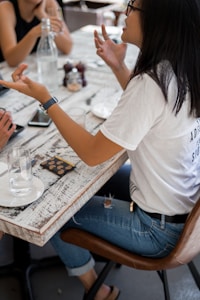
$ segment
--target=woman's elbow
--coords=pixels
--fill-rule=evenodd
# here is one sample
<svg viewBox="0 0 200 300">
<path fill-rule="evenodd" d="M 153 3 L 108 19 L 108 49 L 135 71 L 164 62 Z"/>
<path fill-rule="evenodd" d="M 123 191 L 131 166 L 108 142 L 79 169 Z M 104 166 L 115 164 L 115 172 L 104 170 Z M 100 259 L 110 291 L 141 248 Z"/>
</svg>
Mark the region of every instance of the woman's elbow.
<svg viewBox="0 0 200 300">
<path fill-rule="evenodd" d="M 104 160 L 102 160 L 101 156 L 87 155 L 82 157 L 81 158 L 85 164 L 86 164 L 90 167 L 94 167 L 106 161 Z"/>
<path fill-rule="evenodd" d="M 8 55 L 10 56 L 5 56 L 4 54 L 4 58 L 5 60 L 9 66 L 10 67 L 17 67 L 19 63 L 20 65 L 21 61 L 16 60 L 16 58 L 12 56 Z"/>
<path fill-rule="evenodd" d="M 13 62 L 12 60 L 10 61 L 11 60 L 6 60 L 7 63 L 9 67 L 17 67 L 19 63 Z"/>
</svg>

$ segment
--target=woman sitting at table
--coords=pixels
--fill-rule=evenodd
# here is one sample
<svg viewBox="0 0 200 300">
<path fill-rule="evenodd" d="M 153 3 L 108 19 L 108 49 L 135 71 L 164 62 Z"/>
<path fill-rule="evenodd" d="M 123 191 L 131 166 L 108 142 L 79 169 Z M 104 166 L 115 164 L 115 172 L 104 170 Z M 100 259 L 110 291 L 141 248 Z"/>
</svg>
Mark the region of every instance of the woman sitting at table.
<svg viewBox="0 0 200 300">
<path fill-rule="evenodd" d="M 27 67 L 24 63 L 13 74 L 13 82 L 0 81 L 4 85 L 37 99 L 44 107 L 69 145 L 73 148 L 83 161 L 89 165 L 93 166 L 104 162 L 123 149 L 126 149 L 132 166 L 130 177 L 130 194 L 132 201 L 131 206 L 127 199 L 112 199 L 111 210 L 104 206 L 104 197 L 94 196 L 51 240 L 57 252 L 63 261 L 70 275 L 78 276 L 87 292 L 95 281 L 97 275 L 94 269 L 94 262 L 89 252 L 85 249 L 63 242 L 60 237 L 60 231 L 70 227 L 77 227 L 95 234 L 125 249 L 144 256 L 153 257 L 163 257 L 169 254 L 176 244 L 182 230 L 188 214 L 192 209 L 199 196 L 200 178 L 200 157 L 199 152 L 200 140 L 200 0 L 133 0 L 128 3 L 126 13 L 125 26 L 121 37 L 124 43 L 118 45 L 113 43 L 109 38 L 104 27 L 102 27 L 103 39 L 95 32 L 95 43 L 98 55 L 103 58 L 112 69 L 124 90 L 118 105 L 110 116 L 103 124 L 97 134 L 93 135 L 74 122 L 61 108 L 45 87 L 22 74 Z M 129 71 L 124 62 L 126 47 L 125 42 L 136 45 L 141 49 L 133 72 Z M 95 296 L 95 300 L 110 299 L 117 299 L 120 291 L 103 283 Z"/>
<path fill-rule="evenodd" d="M 13 67 L 24 61 L 28 54 L 36 51 L 38 42 L 41 35 L 41 19 L 43 18 L 50 17 L 52 30 L 55 34 L 55 42 L 58 48 L 62 53 L 67 54 L 71 51 L 72 45 L 72 40 L 68 29 L 64 21 L 62 21 L 58 11 L 59 6 L 56 0 L 8 0 L 0 3 L 0 61 L 6 60 L 9 65 Z M 48 16 L 54 12 L 55 16 Z"/>
</svg>

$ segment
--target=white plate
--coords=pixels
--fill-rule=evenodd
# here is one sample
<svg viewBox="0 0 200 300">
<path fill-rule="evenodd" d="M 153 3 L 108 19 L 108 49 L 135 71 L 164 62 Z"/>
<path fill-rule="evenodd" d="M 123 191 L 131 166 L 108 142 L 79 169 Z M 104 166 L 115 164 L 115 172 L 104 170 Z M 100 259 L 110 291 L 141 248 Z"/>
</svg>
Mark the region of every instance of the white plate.
<svg viewBox="0 0 200 300">
<path fill-rule="evenodd" d="M 33 179 L 33 191 L 29 194 L 26 196 L 20 197 L 16 197 L 14 196 L 9 192 L 8 175 L 6 175 L 1 178 L 0 177 L 1 187 L 0 202 L 0 206 L 9 207 L 18 207 L 27 205 L 35 201 L 40 198 L 44 191 L 44 185 L 42 181 L 38 178 L 34 176 Z"/>
<path fill-rule="evenodd" d="M 116 90 L 112 88 L 106 86 L 92 99 L 91 112 L 96 116 L 103 119 L 107 119 L 112 113 L 118 104 L 119 101 L 121 97 L 122 92 L 121 90 L 116 92 Z M 101 99 L 106 99 L 106 101 L 104 100 Z"/>
<path fill-rule="evenodd" d="M 104 103 L 99 103 L 94 105 L 93 105 L 91 109 L 91 112 L 96 116 L 100 118 L 106 119 L 111 115 L 112 111 L 112 109 L 108 107 L 105 106 Z"/>
</svg>

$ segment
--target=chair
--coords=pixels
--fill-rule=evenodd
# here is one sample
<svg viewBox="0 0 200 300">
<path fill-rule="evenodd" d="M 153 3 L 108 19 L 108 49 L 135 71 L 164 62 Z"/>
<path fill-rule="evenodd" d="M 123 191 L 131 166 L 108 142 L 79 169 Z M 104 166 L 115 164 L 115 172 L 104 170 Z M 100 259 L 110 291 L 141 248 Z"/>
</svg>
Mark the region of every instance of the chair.
<svg viewBox="0 0 200 300">
<path fill-rule="evenodd" d="M 192 260 L 200 251 L 200 198 L 192 210 L 187 219 L 180 237 L 173 251 L 167 256 L 163 258 L 151 258 L 145 257 L 132 253 L 112 244 L 108 241 L 80 229 L 71 228 L 66 230 L 61 233 L 61 237 L 63 241 L 68 242 L 87 249 L 96 254 L 107 259 L 108 261 L 98 277 L 96 281 L 84 299 L 91 300 L 93 299 L 98 289 L 103 282 L 110 270 L 114 264 L 123 265 L 136 269 L 154 271 L 156 270 L 163 284 L 165 300 L 170 300 L 170 296 L 166 270 L 169 269 L 175 268 L 181 265 L 187 264 L 192 275 L 199 289 L 200 289 L 200 276 Z"/>
</svg>

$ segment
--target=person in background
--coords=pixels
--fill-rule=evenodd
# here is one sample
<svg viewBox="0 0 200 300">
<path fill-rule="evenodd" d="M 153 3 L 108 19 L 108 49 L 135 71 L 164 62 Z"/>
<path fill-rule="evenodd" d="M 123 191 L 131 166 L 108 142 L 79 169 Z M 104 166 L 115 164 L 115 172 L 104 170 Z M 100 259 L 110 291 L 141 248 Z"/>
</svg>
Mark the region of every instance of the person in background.
<svg viewBox="0 0 200 300">
<path fill-rule="evenodd" d="M 199 197 L 200 191 L 200 52 L 200 0 L 133 0 L 128 2 L 125 23 L 121 38 L 124 43 L 116 46 L 109 38 L 104 27 L 102 27 L 102 37 L 94 33 L 97 54 L 101 56 L 112 69 L 124 90 L 120 100 L 117 106 L 95 135 L 91 134 L 72 120 L 62 109 L 46 88 L 42 85 L 33 81 L 22 73 L 28 67 L 24 63 L 16 69 L 12 76 L 14 82 L 8 82 L 0 80 L 1 84 L 37 99 L 46 108 L 49 115 L 64 138 L 84 162 L 91 166 L 97 165 L 106 161 L 123 149 L 126 149 L 131 165 L 129 189 L 131 200 L 131 205 L 127 199 L 113 199 L 109 208 L 104 205 L 104 197 L 95 196 L 69 221 L 50 240 L 67 269 L 70 276 L 77 276 L 83 284 L 86 292 L 90 289 L 97 277 L 94 267 L 94 261 L 89 251 L 65 242 L 61 240 L 60 232 L 70 227 L 80 228 L 90 232 L 120 247 L 147 257 L 164 257 L 170 253 L 177 243 L 187 218 Z M 134 69 L 130 72 L 124 62 L 126 47 L 125 43 L 134 44 L 141 49 Z M 102 284 L 95 296 L 94 300 L 116 300 L 119 295 L 119 289 Z"/>
<path fill-rule="evenodd" d="M 52 30 L 55 34 L 55 42 L 59 51 L 65 54 L 71 53 L 72 45 L 72 39 L 69 31 L 65 23 L 60 16 L 61 9 L 56 1 L 57 0 L 8 0 L 0 3 L 0 61 L 6 60 L 11 67 L 15 67 L 24 60 L 31 53 L 36 51 L 38 42 L 41 35 L 41 19 L 50 17 Z"/>
<path fill-rule="evenodd" d="M 5 111 L 4 109 L 0 108 L 0 151 L 7 143 L 9 139 L 13 133 L 16 128 L 16 125 L 12 123 L 12 118 L 10 112 Z"/>
</svg>

